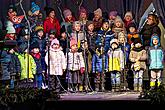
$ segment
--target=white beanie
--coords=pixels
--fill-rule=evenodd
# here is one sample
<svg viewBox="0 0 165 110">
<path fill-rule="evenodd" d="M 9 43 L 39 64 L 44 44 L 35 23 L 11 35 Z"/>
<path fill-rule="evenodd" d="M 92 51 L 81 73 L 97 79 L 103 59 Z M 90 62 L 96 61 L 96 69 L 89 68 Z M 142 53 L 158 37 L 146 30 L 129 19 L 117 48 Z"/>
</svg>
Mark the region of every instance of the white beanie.
<svg viewBox="0 0 165 110">
<path fill-rule="evenodd" d="M 99 7 L 98 9 L 94 11 L 94 14 L 99 14 L 97 15 L 102 16 L 102 11 Z"/>
<path fill-rule="evenodd" d="M 110 45 L 113 45 L 111 44 L 116 43 L 118 46 L 118 39 L 115 38 L 110 41 Z"/>
<path fill-rule="evenodd" d="M 126 12 L 124 19 L 126 16 L 130 16 L 133 20 L 133 16 L 131 11 L 130 11 Z"/>
</svg>

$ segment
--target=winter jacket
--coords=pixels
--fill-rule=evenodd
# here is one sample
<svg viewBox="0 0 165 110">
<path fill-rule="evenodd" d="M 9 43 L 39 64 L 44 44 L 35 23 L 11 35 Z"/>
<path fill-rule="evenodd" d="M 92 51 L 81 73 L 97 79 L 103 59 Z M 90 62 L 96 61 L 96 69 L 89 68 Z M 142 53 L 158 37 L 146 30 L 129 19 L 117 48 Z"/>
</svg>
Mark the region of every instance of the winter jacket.
<svg viewBox="0 0 165 110">
<path fill-rule="evenodd" d="M 163 69 L 164 68 L 163 63 L 164 54 L 162 48 L 160 47 L 150 47 L 148 51 L 150 51 L 148 53 L 149 65 L 150 63 L 149 69 Z"/>
<path fill-rule="evenodd" d="M 9 70 L 11 75 L 18 75 L 18 73 L 21 73 L 21 66 L 20 62 L 18 58 L 15 54 L 11 54 L 11 61 L 9 66 Z"/>
<path fill-rule="evenodd" d="M 59 22 L 57 18 L 54 18 L 52 23 L 51 20 L 48 16 L 44 21 L 43 23 L 44 31 L 45 33 L 49 33 L 51 31 L 49 30 L 55 29 L 57 31 L 56 36 L 59 36 L 60 34 L 60 27 L 61 29 Z"/>
<path fill-rule="evenodd" d="M 69 52 L 68 54 L 68 58 L 66 54 L 66 57 L 67 61 L 68 69 L 74 71 L 80 70 L 80 68 L 85 67 L 84 59 L 82 53 L 83 52 L 74 52 L 76 53 Z"/>
<path fill-rule="evenodd" d="M 94 31 L 92 34 L 91 34 L 87 32 L 86 35 L 88 46 L 88 48 L 92 55 L 95 54 L 96 46 L 96 42 L 95 44 L 97 35 Z"/>
<path fill-rule="evenodd" d="M 81 43 L 82 40 L 86 40 L 86 36 L 85 35 L 82 31 L 78 32 L 78 37 L 76 31 L 75 30 L 72 34 L 71 32 L 72 39 L 73 38 L 77 41 L 78 45 L 78 49 L 79 47 L 80 49 Z"/>
<path fill-rule="evenodd" d="M 132 65 L 131 64 L 132 69 L 133 69 L 136 63 L 135 59 L 136 60 L 139 56 L 140 57 L 140 61 L 139 59 L 140 65 L 139 64 L 140 68 L 140 69 L 144 69 L 145 71 L 146 67 L 147 54 L 145 49 L 139 50 L 141 51 L 137 51 L 133 49 L 132 49 L 129 56 L 129 60 L 131 61 Z"/>
<path fill-rule="evenodd" d="M 34 75 L 36 74 L 36 64 L 33 58 L 30 54 L 24 53 L 20 54 L 16 53 L 14 54 L 17 55 L 19 60 L 21 64 L 21 69 L 20 80 L 23 80 L 29 78 L 30 79 L 34 79 Z M 29 63 L 29 66 L 28 65 Z M 29 71 L 28 69 L 29 68 Z M 30 77 L 27 77 L 28 76 Z"/>
<path fill-rule="evenodd" d="M 124 69 L 124 55 L 122 50 L 120 49 L 122 48 L 118 48 L 114 50 L 110 49 L 107 54 L 108 54 L 108 63 L 109 65 L 108 64 L 109 70 L 110 71 L 120 71 Z"/>
<path fill-rule="evenodd" d="M 109 49 L 110 47 L 110 43 L 111 39 L 113 39 L 115 36 L 115 32 L 114 34 L 111 30 L 105 31 L 102 29 L 99 31 L 98 30 L 98 34 L 96 38 L 96 44 L 97 46 L 101 44 L 103 47 L 104 45 L 104 50 L 105 54 Z"/>
<path fill-rule="evenodd" d="M 96 54 L 93 55 L 92 60 L 92 73 L 102 73 L 108 70 L 108 58 L 107 54 L 102 54 L 101 56 L 101 54 L 97 52 L 97 51 L 96 49 Z"/>
<path fill-rule="evenodd" d="M 140 30 L 139 34 L 142 35 L 143 45 L 146 46 L 150 46 L 150 41 L 152 34 L 158 34 L 156 35 L 161 36 L 161 31 L 159 27 L 155 24 L 151 25 L 145 24 L 141 31 Z"/>
<path fill-rule="evenodd" d="M 47 52 L 45 57 L 45 61 L 48 67 L 49 66 L 50 68 L 50 75 L 63 75 L 63 70 L 67 69 L 66 68 L 66 61 L 63 51 L 60 49 L 55 50 L 51 48 L 50 47 L 49 60 L 48 57 L 48 52 Z M 48 65 L 48 61 L 49 63 L 50 65 Z"/>
</svg>

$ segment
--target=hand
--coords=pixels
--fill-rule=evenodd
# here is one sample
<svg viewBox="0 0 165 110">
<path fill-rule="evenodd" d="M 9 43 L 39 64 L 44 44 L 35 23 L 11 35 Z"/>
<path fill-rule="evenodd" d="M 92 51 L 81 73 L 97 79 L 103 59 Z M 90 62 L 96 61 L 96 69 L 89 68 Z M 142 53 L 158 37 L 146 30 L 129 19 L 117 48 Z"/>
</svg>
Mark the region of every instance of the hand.
<svg viewBox="0 0 165 110">
<path fill-rule="evenodd" d="M 85 68 L 83 67 L 80 68 L 80 73 L 83 74 L 85 72 Z"/>
</svg>

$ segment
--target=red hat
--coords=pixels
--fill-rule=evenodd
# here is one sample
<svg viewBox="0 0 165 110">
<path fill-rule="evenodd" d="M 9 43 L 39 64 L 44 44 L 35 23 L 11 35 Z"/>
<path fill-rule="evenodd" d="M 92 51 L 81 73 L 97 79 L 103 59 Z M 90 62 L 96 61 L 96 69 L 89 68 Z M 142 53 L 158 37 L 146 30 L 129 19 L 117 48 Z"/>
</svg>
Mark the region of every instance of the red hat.
<svg viewBox="0 0 165 110">
<path fill-rule="evenodd" d="M 71 38 L 70 43 L 70 47 L 74 46 L 72 45 L 77 45 L 77 41 L 73 38 Z"/>
</svg>

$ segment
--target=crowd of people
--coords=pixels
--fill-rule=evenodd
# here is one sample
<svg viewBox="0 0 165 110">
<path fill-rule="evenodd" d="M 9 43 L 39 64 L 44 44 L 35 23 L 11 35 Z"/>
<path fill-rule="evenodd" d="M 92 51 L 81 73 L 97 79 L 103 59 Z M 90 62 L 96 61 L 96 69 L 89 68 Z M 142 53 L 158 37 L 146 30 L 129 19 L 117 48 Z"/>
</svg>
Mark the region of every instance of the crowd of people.
<svg viewBox="0 0 165 110">
<path fill-rule="evenodd" d="M 135 22 L 131 11 L 126 11 L 124 18 L 121 18 L 117 11 L 110 11 L 107 19 L 103 16 L 101 8 L 96 9 L 92 20 L 88 20 L 88 11 L 83 7 L 80 8 L 77 19 L 74 17 L 71 10 L 67 8 L 63 10 L 63 14 L 65 21 L 61 22 L 56 18 L 56 14 L 54 9 L 50 7 L 45 7 L 46 16 L 44 19 L 43 13 L 38 5 L 34 2 L 31 3 L 31 9 L 26 13 L 28 21 L 25 19 L 25 15 L 17 15 L 17 8 L 11 5 L 8 9 L 5 25 L 6 35 L 2 36 L 4 41 L 17 41 L 16 45 L 8 47 L 6 46 L 2 47 L 0 51 L 1 58 L 1 86 L 4 88 L 8 88 L 12 89 L 18 86 L 31 86 L 40 89 L 45 89 L 47 88 L 54 91 L 59 92 L 64 89 L 75 92 L 90 91 L 104 91 L 108 90 L 113 91 L 120 91 L 123 89 L 129 90 L 129 75 L 133 73 L 132 80 L 133 78 L 133 90 L 142 92 L 143 88 L 143 77 L 145 72 L 149 77 L 150 85 L 150 89 L 160 86 L 162 81 L 161 77 L 163 68 L 164 56 L 164 52 L 160 43 L 161 30 L 158 26 L 159 18 L 155 13 L 149 13 L 147 17 L 147 21 L 141 29 L 138 28 L 138 23 Z M 65 75 L 65 81 L 61 84 L 61 77 Z M 105 88 L 107 83 L 110 89 Z M 124 80 L 124 87 L 121 86 Z M 94 86 L 89 86 L 92 82 Z M 92 81 L 91 77 L 95 78 Z"/>
</svg>

